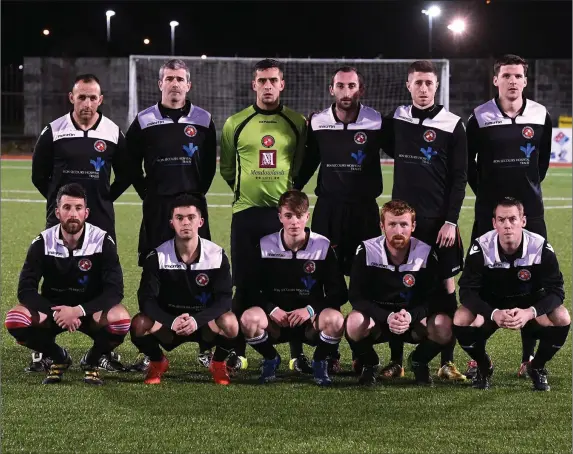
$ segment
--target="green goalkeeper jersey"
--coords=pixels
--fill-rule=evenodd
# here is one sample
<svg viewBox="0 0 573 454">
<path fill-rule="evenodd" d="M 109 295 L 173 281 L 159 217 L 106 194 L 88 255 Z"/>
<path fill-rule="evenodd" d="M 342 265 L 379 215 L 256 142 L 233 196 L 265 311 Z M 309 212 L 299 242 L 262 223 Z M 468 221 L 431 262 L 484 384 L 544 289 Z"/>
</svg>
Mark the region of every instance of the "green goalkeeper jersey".
<svg viewBox="0 0 573 454">
<path fill-rule="evenodd" d="M 233 214 L 251 207 L 276 207 L 280 196 L 286 191 L 292 188 L 294 178 L 300 166 L 306 138 L 306 120 L 304 116 L 282 105 L 271 111 L 265 111 L 253 105 L 229 117 L 223 126 L 221 140 L 220 173 L 234 191 Z"/>
</svg>

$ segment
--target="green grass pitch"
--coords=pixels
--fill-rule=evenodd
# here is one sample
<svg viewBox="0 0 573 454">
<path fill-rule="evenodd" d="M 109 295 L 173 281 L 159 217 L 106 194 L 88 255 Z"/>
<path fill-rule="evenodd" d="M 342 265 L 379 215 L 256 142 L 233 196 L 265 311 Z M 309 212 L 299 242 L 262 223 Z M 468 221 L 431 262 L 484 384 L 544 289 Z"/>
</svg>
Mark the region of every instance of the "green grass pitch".
<svg viewBox="0 0 573 454">
<path fill-rule="evenodd" d="M 186 345 L 168 354 L 172 367 L 159 387 L 144 386 L 141 374 L 104 374 L 105 386 L 94 388 L 84 384 L 77 363 L 90 344 L 82 333 L 60 335 L 57 342 L 69 348 L 75 363 L 60 386 L 44 387 L 40 383 L 44 375 L 23 373 L 30 358 L 28 349 L 18 346 L 2 327 L 2 448 L 4 452 L 100 452 L 307 453 L 439 453 L 558 453 L 571 452 L 571 367 L 571 340 L 548 366 L 551 393 L 533 393 L 530 381 L 516 379 L 520 358 L 520 336 L 513 332 L 497 332 L 487 346 L 496 367 L 492 390 L 483 393 L 465 385 L 437 383 L 434 389 L 416 389 L 412 384 L 412 374 L 407 370 L 405 378 L 389 383 L 379 382 L 374 389 L 360 389 L 350 371 L 350 351 L 345 340 L 341 345 L 344 374 L 336 377 L 332 389 L 318 389 L 307 376 L 292 376 L 287 369 L 287 346 L 279 348 L 283 358 L 278 383 L 262 387 L 256 385 L 259 356 L 249 347 L 250 369 L 229 387 L 215 386 L 207 371 L 196 364 L 196 344 Z M 1 176 L 1 234 L 2 320 L 9 308 L 15 305 L 18 277 L 29 243 L 44 225 L 45 206 L 30 180 L 30 162 L 2 162 Z M 556 250 L 566 282 L 566 306 L 571 309 L 572 228 L 571 209 L 571 169 L 551 169 L 543 185 L 550 241 Z M 125 279 L 125 304 L 133 317 L 137 309 L 136 292 L 141 270 L 136 265 L 136 248 L 141 212 L 140 203 L 132 187 L 116 205 L 118 243 Z M 232 196 L 218 174 L 208 195 L 213 241 L 229 249 Z M 473 217 L 473 195 L 468 187 L 459 225 L 467 248 Z M 137 351 L 128 339 L 118 350 L 126 363 L 135 359 Z M 392 186 L 392 168 L 384 166 L 384 193 L 379 202 L 387 201 Z M 465 370 L 466 355 L 456 347 L 456 364 Z M 382 362 L 388 361 L 388 348 L 378 346 Z M 434 374 L 438 366 L 435 360 L 431 367 Z"/>
</svg>

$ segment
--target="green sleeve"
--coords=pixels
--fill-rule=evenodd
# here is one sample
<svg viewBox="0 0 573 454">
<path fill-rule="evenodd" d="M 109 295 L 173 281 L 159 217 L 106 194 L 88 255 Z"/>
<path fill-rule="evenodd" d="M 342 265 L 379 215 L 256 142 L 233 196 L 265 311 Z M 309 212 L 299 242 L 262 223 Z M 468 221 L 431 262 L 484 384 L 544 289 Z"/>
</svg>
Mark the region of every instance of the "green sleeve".
<svg viewBox="0 0 573 454">
<path fill-rule="evenodd" d="M 299 130 L 298 141 L 293 162 L 293 182 L 295 178 L 296 179 L 300 171 L 304 156 L 307 131 L 307 121 L 305 117 L 301 115 L 297 123 L 297 129 Z"/>
<path fill-rule="evenodd" d="M 233 188 L 236 177 L 236 160 L 237 152 L 234 141 L 235 127 L 235 122 L 233 121 L 233 117 L 228 118 L 223 127 L 221 135 L 220 154 L 220 173 L 224 180 Z"/>
</svg>

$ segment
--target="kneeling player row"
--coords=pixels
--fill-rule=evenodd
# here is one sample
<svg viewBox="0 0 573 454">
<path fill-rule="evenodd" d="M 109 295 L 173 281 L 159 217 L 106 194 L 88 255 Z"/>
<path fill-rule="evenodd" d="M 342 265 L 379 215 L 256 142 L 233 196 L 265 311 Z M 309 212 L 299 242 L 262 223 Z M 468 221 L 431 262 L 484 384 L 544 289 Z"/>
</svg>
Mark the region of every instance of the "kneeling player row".
<svg viewBox="0 0 573 454">
<path fill-rule="evenodd" d="M 264 357 L 260 383 L 273 381 L 281 359 L 273 345 L 296 338 L 316 347 L 312 365 L 315 382 L 323 387 L 331 384 L 326 359 L 335 353 L 344 333 L 353 352 L 354 367 L 360 374 L 359 382 L 366 385 L 375 383 L 378 358 L 372 345 L 396 338 L 416 345 L 409 362 L 418 384 L 431 384 L 428 364 L 455 335 L 463 349 L 478 363 L 473 387 L 488 389 L 493 368 L 485 347 L 488 337 L 498 328 L 531 330 L 540 340 L 539 347 L 527 370 L 536 390 L 549 390 L 545 365 L 566 341 L 571 319 L 563 304 L 563 281 L 554 251 L 543 238 L 524 229 L 526 222 L 520 202 L 507 198 L 497 206 L 493 218 L 493 230 L 478 238 L 470 248 L 460 283 L 460 308 L 447 306 L 435 253 L 430 246 L 415 238 L 415 211 L 402 201 L 386 202 L 381 211 L 382 236 L 362 242 L 356 252 L 348 291 L 329 240 L 305 228 L 309 217 L 309 198 L 301 191 L 288 191 L 280 198 L 278 215 L 284 229 L 260 239 L 258 259 L 249 270 L 240 311 L 232 312 L 232 286 L 229 263 L 223 248 L 197 235 L 203 221 L 197 200 L 184 195 L 172 205 L 170 222 L 176 235 L 146 256 L 138 294 L 140 312 L 131 321 L 126 309 L 120 303 L 123 297 L 123 279 L 115 244 L 107 233 L 86 222 L 88 212 L 82 187 L 72 184 L 61 188 L 56 213 L 61 224 L 42 232 L 31 244 L 20 278 L 18 293 L 20 304 L 7 313 L 6 326 L 19 343 L 54 360 L 43 383 L 57 383 L 72 362 L 67 352 L 55 343 L 57 333 L 80 330 L 95 340 L 83 363 L 86 383 L 102 384 L 96 365 L 100 357 L 120 345 L 131 326 L 131 342 L 151 360 L 145 383 L 159 383 L 169 364 L 161 349 L 169 351 L 185 342 L 205 341 L 217 346 L 210 367 L 215 383 L 230 384 L 229 371 L 225 363 L 240 335 Z M 354 310 L 344 319 L 339 308 L 349 300 Z M 37 285 L 44 279 L 40 293 Z"/>
</svg>

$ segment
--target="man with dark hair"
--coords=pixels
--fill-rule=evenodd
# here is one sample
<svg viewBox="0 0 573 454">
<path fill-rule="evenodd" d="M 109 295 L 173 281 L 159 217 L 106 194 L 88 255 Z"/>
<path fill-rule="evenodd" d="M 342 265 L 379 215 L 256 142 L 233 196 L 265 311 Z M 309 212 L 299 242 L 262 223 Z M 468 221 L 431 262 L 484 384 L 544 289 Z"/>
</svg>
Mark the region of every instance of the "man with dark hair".
<svg viewBox="0 0 573 454">
<path fill-rule="evenodd" d="M 233 346 L 233 339 L 238 335 L 238 321 L 231 311 L 232 287 L 229 262 L 223 249 L 210 241 L 200 237 L 198 232 L 203 222 L 201 209 L 203 202 L 185 193 L 175 199 L 170 205 L 171 218 L 169 224 L 176 235 L 150 252 L 145 259 L 138 295 L 140 311 L 133 319 L 130 338 L 140 352 L 151 359 L 145 380 L 145 384 L 160 384 L 162 375 L 168 370 L 169 362 L 161 350 L 160 345 L 168 352 L 186 342 L 209 342 L 217 345 L 209 367 L 216 383 L 226 385 L 230 383 L 225 361 Z"/>
<path fill-rule="evenodd" d="M 495 207 L 493 222 L 494 229 L 474 240 L 466 258 L 466 266 L 459 282 L 461 306 L 454 316 L 454 331 L 460 345 L 476 363 L 477 367 L 473 382 L 474 389 L 490 389 L 493 365 L 486 351 L 486 340 L 499 328 L 528 331 L 528 337 L 541 340 L 532 361 L 526 363 L 526 372 L 532 380 L 534 390 L 549 391 L 546 365 L 565 343 L 570 329 L 570 315 L 563 303 L 565 296 L 563 278 L 554 250 L 544 237 L 524 229 L 527 224 L 523 203 L 508 196 Z"/>
<path fill-rule="evenodd" d="M 522 201 L 527 219 L 528 230 L 547 238 L 541 184 L 547 173 L 550 161 L 552 130 L 552 121 L 545 107 L 525 97 L 523 91 L 527 84 L 527 63 L 521 57 L 509 54 L 502 57 L 495 62 L 494 67 L 493 83 L 498 89 L 498 95 L 491 100 L 475 108 L 467 123 L 468 161 L 468 183 L 476 196 L 475 207 L 475 219 L 472 234 L 472 241 L 491 230 L 492 214 L 497 200 L 503 196 L 512 196 Z M 534 352 L 536 341 L 527 336 L 527 330 L 522 330 L 522 362 L 517 376 L 526 377 L 526 367 Z"/>
<path fill-rule="evenodd" d="M 392 198 L 403 200 L 417 210 L 416 237 L 435 248 L 444 288 L 444 299 L 448 304 L 445 312 L 452 318 L 457 308 L 454 277 L 463 270 L 463 247 L 458 226 L 458 219 L 465 195 L 465 188 L 467 180 L 467 148 L 464 126 L 461 118 L 435 103 L 435 95 L 439 85 L 436 69 L 431 61 L 414 61 L 409 67 L 406 85 L 412 97 L 412 105 L 398 107 L 390 118 L 385 118 L 383 125 L 383 147 L 385 152 L 394 159 L 394 179 Z M 464 375 L 460 373 L 454 363 L 455 337 L 444 348 L 441 355 L 441 365 L 437 375 L 447 380 L 465 380 Z M 390 346 L 392 353 L 390 363 L 382 370 L 382 375 L 389 378 L 402 376 L 403 346 L 395 339 L 391 339 Z"/>
<path fill-rule="evenodd" d="M 247 343 L 264 357 L 260 382 L 265 384 L 276 379 L 276 371 L 281 361 L 274 345 L 293 340 L 316 346 L 312 364 L 314 380 L 319 386 L 328 386 L 333 382 L 328 374 L 327 357 L 335 352 L 344 332 L 344 319 L 338 308 L 347 301 L 346 283 L 337 263 L 336 257 L 328 239 L 305 227 L 309 217 L 309 203 L 307 195 L 297 190 L 290 190 L 281 195 L 279 202 L 279 219 L 283 227 L 280 231 L 260 238 L 256 265 L 251 265 L 251 274 L 248 279 L 249 293 L 252 297 L 252 306 L 243 313 L 239 323 Z"/>
<path fill-rule="evenodd" d="M 216 171 L 216 129 L 210 113 L 199 107 L 192 104 L 186 97 L 192 86 L 189 69 L 183 60 L 173 58 L 160 67 L 158 85 L 161 92 L 161 101 L 138 113 L 126 134 L 128 149 L 132 160 L 133 173 L 131 182 L 143 201 L 143 213 L 138 247 L 139 265 L 142 266 L 147 253 L 172 237 L 173 233 L 168 222 L 170 202 L 179 194 L 191 194 L 199 199 L 204 221 L 201 225 L 199 233 L 203 239 L 210 239 L 206 195 L 210 187 Z M 200 362 L 208 367 L 209 353 L 202 354 L 208 347 L 204 344 L 200 344 Z M 140 370 L 145 369 L 148 361 L 144 358 L 137 361 L 131 369 Z"/>
<path fill-rule="evenodd" d="M 387 342 L 395 337 L 401 342 L 419 344 L 407 360 L 415 378 L 416 384 L 431 385 L 432 381 L 428 364 L 451 340 L 451 319 L 446 312 L 447 307 L 438 291 L 440 287 L 439 271 L 436 254 L 431 246 L 413 237 L 412 233 L 416 230 L 416 211 L 403 201 L 393 200 L 383 205 L 381 212 L 381 225 L 384 235 L 362 242 L 358 247 L 350 278 L 349 298 L 353 311 L 346 318 L 346 335 L 355 359 L 353 369 L 360 374 L 359 383 L 367 386 L 375 384 L 378 356 L 374 349 L 374 344 Z"/>
<path fill-rule="evenodd" d="M 256 258 L 256 248 L 261 237 L 277 231 L 281 225 L 277 217 L 277 205 L 280 195 L 291 188 L 299 168 L 305 144 L 306 122 L 304 116 L 293 111 L 281 103 L 280 95 L 285 86 L 281 63 L 276 60 L 266 59 L 255 64 L 252 88 L 257 97 L 254 104 L 228 118 L 222 130 L 220 168 L 221 175 L 233 191 L 234 195 L 231 229 L 231 257 L 233 282 L 236 287 L 233 308 L 238 318 L 250 304 L 243 287 L 245 273 Z M 229 362 L 239 368 L 246 368 L 245 343 L 243 339 L 238 344 L 235 357 Z M 302 342 L 294 347 L 295 358 L 302 354 Z"/>
<path fill-rule="evenodd" d="M 71 111 L 47 125 L 42 131 L 34 149 L 32 161 L 32 183 L 46 199 L 46 229 L 59 223 L 55 213 L 57 192 L 63 185 L 75 182 L 81 184 L 86 190 L 88 207 L 90 211 L 90 223 L 104 230 L 116 241 L 114 203 L 125 190 L 130 171 L 124 136 L 119 127 L 98 110 L 104 99 L 98 79 L 94 74 L 82 74 L 77 76 L 69 94 L 69 100 L 73 107 Z M 49 359 L 36 352 L 32 356 L 32 361 L 26 371 L 44 371 L 49 364 Z M 104 370 L 115 371 L 124 369 L 115 353 L 112 357 L 102 357 L 100 365 Z M 112 169 L 114 173 L 114 182 L 110 185 Z"/>
<path fill-rule="evenodd" d="M 60 187 L 56 196 L 57 204 L 55 215 L 60 223 L 43 231 L 34 240 L 29 248 L 20 276 L 18 288 L 18 305 L 7 312 L 5 326 L 18 343 L 52 359 L 44 384 L 60 383 L 64 372 L 73 363 L 67 351 L 55 343 L 56 336 L 65 331 L 73 332 L 78 330 L 91 337 L 95 341 L 82 362 L 85 373 L 84 382 L 99 385 L 104 384 L 97 371 L 100 359 L 122 343 L 130 327 L 130 318 L 126 309 L 120 304 L 123 297 L 123 277 L 115 242 L 109 234 L 86 221 L 90 211 L 86 204 L 86 192 L 78 183 L 72 183 Z M 38 287 L 43 277 L 39 294 Z"/>
</svg>

